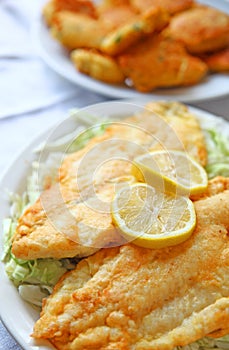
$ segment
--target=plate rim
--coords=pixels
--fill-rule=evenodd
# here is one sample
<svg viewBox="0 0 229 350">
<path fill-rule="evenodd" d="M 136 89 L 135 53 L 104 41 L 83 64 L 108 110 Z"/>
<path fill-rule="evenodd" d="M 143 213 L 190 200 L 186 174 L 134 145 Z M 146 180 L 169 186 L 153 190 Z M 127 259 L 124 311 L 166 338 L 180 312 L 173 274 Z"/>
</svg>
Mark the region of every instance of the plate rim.
<svg viewBox="0 0 229 350">
<path fill-rule="evenodd" d="M 31 147 L 34 147 L 41 142 L 51 132 L 52 128 L 57 126 L 60 121 L 58 121 L 52 125 L 47 126 L 47 128 L 33 136 L 15 155 L 11 162 L 7 165 L 0 178 L 0 187 L 2 187 L 4 180 L 10 172 L 15 163 L 26 153 L 29 158 L 29 163 L 30 167 L 34 155 L 33 155 L 31 151 Z M 4 310 L 0 303 L 0 317 L 4 326 L 11 335 L 22 349 L 27 350 L 50 350 L 54 349 L 51 343 L 44 342 L 32 344 L 32 339 L 30 344 L 24 339 L 20 330 L 18 332 L 18 327 L 16 327 L 10 323 L 10 320 L 6 313 L 2 310 Z M 112 104 L 122 104 L 124 103 L 129 104 L 130 109 L 131 109 L 130 113 L 133 113 L 136 106 L 140 107 L 146 102 L 143 100 L 136 101 L 128 100 L 117 100 L 113 101 L 108 101 L 96 103 L 85 107 L 80 109 L 79 111 L 82 111 L 93 108 L 100 108 L 100 106 L 105 105 L 109 106 Z M 4 263 L 0 260 L 0 279 L 3 284 L 7 283 L 7 288 L 15 294 L 18 301 L 22 305 L 22 308 L 28 308 L 28 304 L 21 299 L 14 285 L 8 278 L 5 272 Z M 199 108 L 193 107 L 187 104 L 186 105 L 190 111 L 190 112 L 195 113 L 200 120 L 203 118 L 208 118 L 216 120 L 217 118 L 220 122 L 229 124 L 229 121 L 222 117 Z M 3 248 L 2 244 L 3 240 L 2 227 L 0 230 L 0 254 L 2 254 Z M 63 123 L 67 123 L 71 120 L 70 115 L 63 120 Z M 4 296 L 2 289 L 3 289 L 4 285 L 0 285 L 0 295 Z M 9 210 L 9 205 L 6 201 L 6 199 L 3 199 L 4 204 Z M 4 218 L 6 216 L 3 216 L 0 209 L 0 218 Z M 32 313 L 32 308 L 30 305 L 29 308 Z M 26 313 L 25 318 L 29 317 Z M 14 188 L 17 185 L 13 185 Z M 64 129 L 62 132 L 64 133 Z M 22 167 L 24 168 L 24 164 Z M 27 310 L 23 310 L 24 312 Z"/>
</svg>

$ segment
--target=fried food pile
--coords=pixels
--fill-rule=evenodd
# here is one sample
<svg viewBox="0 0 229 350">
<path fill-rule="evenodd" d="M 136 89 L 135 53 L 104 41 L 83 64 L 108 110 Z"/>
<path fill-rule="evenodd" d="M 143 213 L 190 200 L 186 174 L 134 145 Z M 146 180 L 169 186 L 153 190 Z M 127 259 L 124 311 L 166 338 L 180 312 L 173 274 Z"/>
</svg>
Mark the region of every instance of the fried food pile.
<svg viewBox="0 0 229 350">
<path fill-rule="evenodd" d="M 158 88 L 193 85 L 201 82 L 209 72 L 229 72 L 229 16 L 214 8 L 198 4 L 193 0 L 181 0 L 177 1 L 163 0 L 101 0 L 97 6 L 90 0 L 50 0 L 43 9 L 43 15 L 53 37 L 61 43 L 68 51 L 72 62 L 79 71 L 90 76 L 95 79 L 113 84 L 125 84 L 141 92 L 148 92 Z"/>
<path fill-rule="evenodd" d="M 151 350 L 172 350 L 177 346 L 185 346 L 205 336 L 218 337 L 229 333 L 229 179 L 218 176 L 211 180 L 205 193 L 193 197 L 197 218 L 197 225 L 192 236 L 186 241 L 173 247 L 153 250 L 139 247 L 123 241 L 113 225 L 110 211 L 100 212 L 101 206 L 92 208 L 95 194 L 106 200 L 111 199 L 114 194 L 113 184 L 122 176 L 129 176 L 131 163 L 120 161 L 120 155 L 131 161 L 139 148 L 133 147 L 133 142 L 141 148 L 152 150 L 162 146 L 172 149 L 183 148 L 201 164 L 207 165 L 207 153 L 204 136 L 198 121 L 185 105 L 173 102 L 150 102 L 145 109 L 125 119 L 123 123 L 112 123 L 102 135 L 92 138 L 84 148 L 66 156 L 61 166 L 57 183 L 42 192 L 41 197 L 23 213 L 19 220 L 12 244 L 12 251 L 16 258 L 24 259 L 78 257 L 84 257 L 73 270 L 63 275 L 56 285 L 52 294 L 44 300 L 40 318 L 35 324 L 32 336 L 38 339 L 48 339 L 58 350 Z M 105 165 L 93 177 L 94 192 L 92 194 L 90 184 L 91 174 L 97 167 L 98 162 Z M 107 156 L 112 158 L 110 162 L 104 162 Z M 79 172 L 80 162 L 82 166 Z"/>
</svg>

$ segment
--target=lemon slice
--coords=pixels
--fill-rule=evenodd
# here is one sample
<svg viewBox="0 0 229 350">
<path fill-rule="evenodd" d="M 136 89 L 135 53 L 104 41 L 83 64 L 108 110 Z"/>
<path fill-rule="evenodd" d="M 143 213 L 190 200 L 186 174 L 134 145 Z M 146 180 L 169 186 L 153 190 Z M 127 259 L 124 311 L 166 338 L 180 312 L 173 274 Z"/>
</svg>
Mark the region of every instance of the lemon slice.
<svg viewBox="0 0 229 350">
<path fill-rule="evenodd" d="M 147 153 L 135 158 L 132 167 L 132 174 L 136 177 L 138 181 L 145 182 L 165 192 L 190 195 L 202 193 L 206 190 L 208 182 L 207 174 L 202 166 L 184 152 L 172 150 L 167 151 L 161 150 L 163 151 L 156 151 Z"/>
<path fill-rule="evenodd" d="M 137 245 L 148 248 L 161 248 L 178 244 L 189 238 L 195 228 L 196 222 L 196 216 L 193 203 L 187 196 L 177 196 L 160 192 L 147 184 L 137 183 L 136 184 L 124 187 L 118 191 L 111 205 L 111 211 L 114 223 L 119 229 L 121 233 L 127 240 L 132 242 Z"/>
</svg>

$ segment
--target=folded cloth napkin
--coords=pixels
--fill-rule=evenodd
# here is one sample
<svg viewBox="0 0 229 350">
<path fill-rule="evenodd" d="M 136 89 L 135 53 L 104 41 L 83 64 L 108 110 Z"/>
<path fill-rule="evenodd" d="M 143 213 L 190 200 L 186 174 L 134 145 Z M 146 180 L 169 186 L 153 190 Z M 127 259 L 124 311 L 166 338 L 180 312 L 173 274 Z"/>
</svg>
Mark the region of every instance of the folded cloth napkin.
<svg viewBox="0 0 229 350">
<path fill-rule="evenodd" d="M 26 113 L 47 107 L 69 99 L 77 96 L 82 92 L 81 88 L 74 85 L 58 75 L 54 72 L 39 58 L 35 49 L 31 32 L 33 26 L 38 16 L 40 16 L 44 0 L 6 0 L 0 0 L 0 21 L 2 30 L 0 32 L 0 72 L 1 76 L 0 83 L 0 118 L 3 118 Z"/>
</svg>

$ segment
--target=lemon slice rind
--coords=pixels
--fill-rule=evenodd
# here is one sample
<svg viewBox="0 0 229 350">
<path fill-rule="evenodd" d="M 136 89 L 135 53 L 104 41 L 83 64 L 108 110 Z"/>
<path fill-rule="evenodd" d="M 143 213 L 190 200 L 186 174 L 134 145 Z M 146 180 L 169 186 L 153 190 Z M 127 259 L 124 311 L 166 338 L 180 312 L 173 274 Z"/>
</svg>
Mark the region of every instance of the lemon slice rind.
<svg viewBox="0 0 229 350">
<path fill-rule="evenodd" d="M 202 166 L 198 163 L 191 157 L 184 152 L 180 151 L 170 150 L 168 151 L 156 151 L 150 152 L 144 155 L 139 156 L 134 159 L 132 166 L 132 173 L 138 181 L 148 183 L 148 184 L 157 188 L 161 191 L 164 191 L 168 193 L 175 193 L 181 195 L 191 195 L 203 193 L 207 189 L 208 179 L 206 172 Z M 187 186 L 160 172 L 155 171 L 154 169 L 144 164 L 144 158 L 157 155 L 165 155 L 169 154 L 177 156 L 182 157 L 197 171 L 200 178 L 201 178 L 201 182 L 192 184 L 190 180 L 189 186 Z"/>
</svg>

